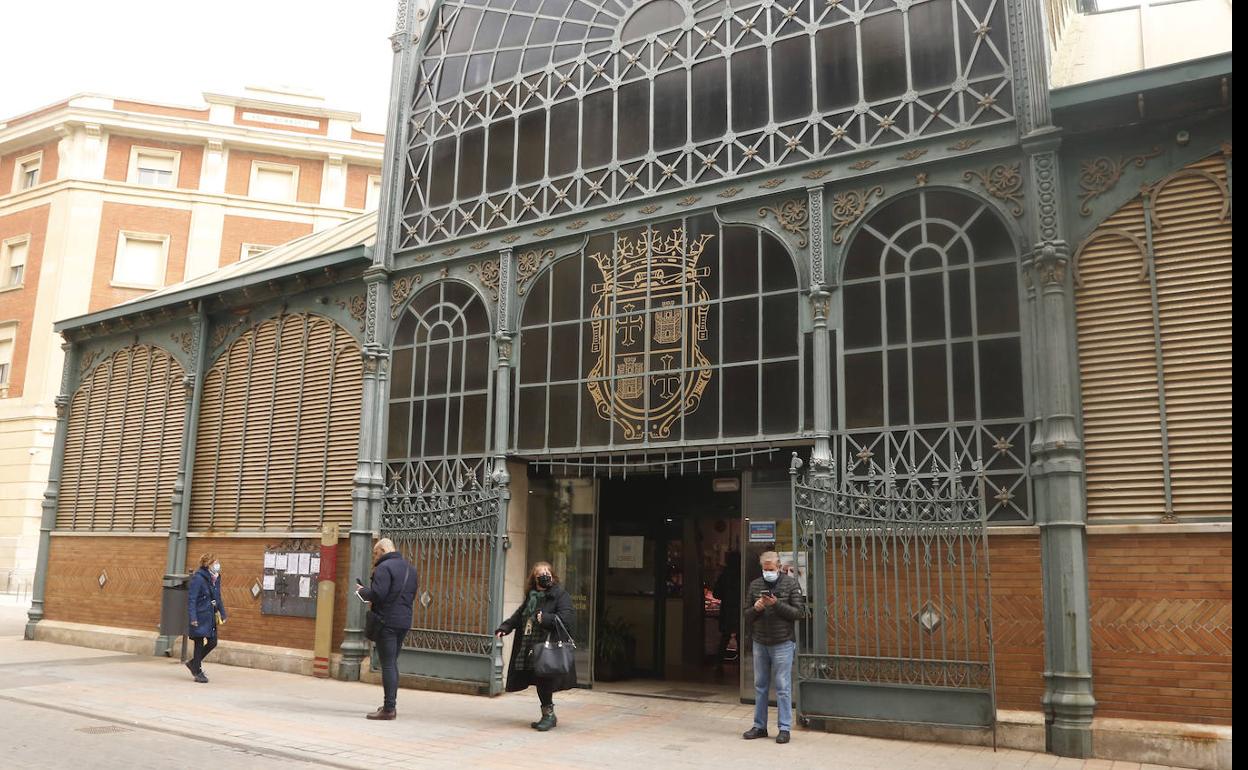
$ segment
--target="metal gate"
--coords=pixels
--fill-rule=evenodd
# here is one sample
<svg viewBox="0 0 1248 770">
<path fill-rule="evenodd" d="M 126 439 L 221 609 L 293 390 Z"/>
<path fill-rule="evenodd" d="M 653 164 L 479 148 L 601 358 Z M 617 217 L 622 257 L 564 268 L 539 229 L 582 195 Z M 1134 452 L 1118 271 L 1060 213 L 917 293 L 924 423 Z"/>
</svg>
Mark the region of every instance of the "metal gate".
<svg viewBox="0 0 1248 770">
<path fill-rule="evenodd" d="M 422 463 L 410 464 L 393 474 L 383 505 L 381 531 L 418 570 L 419 582 L 412 626 L 404 639 L 398 665 L 401 673 L 442 681 L 459 689 L 490 695 L 502 692 L 502 644 L 492 633 L 501 621 L 501 605 L 507 492 L 484 472 L 484 463 L 473 465 L 454 460 L 431 467 Z"/>
<path fill-rule="evenodd" d="M 809 567 L 811 613 L 800 641 L 797 671 L 798 708 L 803 724 L 812 719 L 850 719 L 992 728 L 995 747 L 995 667 L 991 617 L 990 574 L 982 475 L 977 463 L 973 475 L 910 472 L 900 482 L 895 475 L 854 477 L 851 467 L 799 477 L 801 462 L 795 455 L 792 470 L 795 546 L 806 550 Z"/>
</svg>

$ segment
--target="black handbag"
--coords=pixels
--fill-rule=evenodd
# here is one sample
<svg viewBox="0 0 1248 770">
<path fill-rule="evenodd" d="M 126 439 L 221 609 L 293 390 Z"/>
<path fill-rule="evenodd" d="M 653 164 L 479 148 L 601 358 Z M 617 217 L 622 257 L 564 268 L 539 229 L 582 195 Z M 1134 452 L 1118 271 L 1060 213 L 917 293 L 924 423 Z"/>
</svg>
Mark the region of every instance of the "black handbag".
<svg viewBox="0 0 1248 770">
<path fill-rule="evenodd" d="M 545 642 L 537 648 L 533 668 L 536 675 L 543 678 L 556 678 L 575 675 L 575 643 L 560 617 L 555 615 L 557 628 L 550 634 Z M 566 639 L 559 637 L 560 630 Z"/>
</svg>

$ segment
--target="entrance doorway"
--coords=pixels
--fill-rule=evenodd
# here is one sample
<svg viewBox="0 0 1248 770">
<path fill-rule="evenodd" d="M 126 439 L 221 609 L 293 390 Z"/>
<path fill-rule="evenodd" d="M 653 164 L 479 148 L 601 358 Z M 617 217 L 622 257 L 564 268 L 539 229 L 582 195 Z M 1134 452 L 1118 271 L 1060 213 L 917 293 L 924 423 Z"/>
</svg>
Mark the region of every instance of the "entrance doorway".
<svg viewBox="0 0 1248 770">
<path fill-rule="evenodd" d="M 742 500 L 740 475 L 702 474 L 666 478 L 659 475 L 635 475 L 625 479 L 601 479 L 600 483 L 595 686 L 626 691 L 641 689 L 647 694 L 702 699 L 721 694 L 735 702 L 739 683 L 739 643 L 741 578 Z M 672 685 L 655 690 L 656 681 Z"/>
</svg>

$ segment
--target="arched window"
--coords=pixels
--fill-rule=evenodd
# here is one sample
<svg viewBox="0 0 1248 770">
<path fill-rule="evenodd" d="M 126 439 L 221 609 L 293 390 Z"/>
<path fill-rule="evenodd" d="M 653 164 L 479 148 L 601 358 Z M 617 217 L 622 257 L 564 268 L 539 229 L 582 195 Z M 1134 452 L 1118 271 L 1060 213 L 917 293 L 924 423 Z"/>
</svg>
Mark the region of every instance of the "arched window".
<svg viewBox="0 0 1248 770">
<path fill-rule="evenodd" d="M 662 223 L 651 229 L 632 229 L 594 236 L 581 255 L 558 260 L 533 281 L 522 310 L 515 436 L 518 452 L 536 452 L 575 448 L 588 449 L 793 435 L 799 432 L 803 409 L 797 279 L 792 260 L 779 240 L 755 228 L 721 225 L 710 215 Z"/>
<path fill-rule="evenodd" d="M 464 459 L 475 467 L 488 450 L 491 421 L 490 388 L 490 326 L 486 309 L 479 295 L 465 284 L 453 281 L 441 281 L 419 292 L 401 315 L 394 340 L 389 407 L 388 451 L 392 482 L 398 490 L 428 487 L 430 481 L 428 468 Z"/>
<path fill-rule="evenodd" d="M 982 458 L 1001 497 L 988 500 L 995 519 L 1026 518 L 1029 510 L 1025 480 L 1028 449 L 1019 304 L 1019 276 L 1016 246 L 1000 218 L 987 204 L 962 193 L 934 190 L 899 197 L 872 214 L 854 237 L 846 253 L 843 276 L 842 435 L 847 458 L 857 458 L 861 467 L 910 474 L 969 472 L 971 462 Z"/>
<path fill-rule="evenodd" d="M 776 0 L 446 0 L 431 23 L 411 96 L 403 248 L 825 157 L 1011 119 L 1007 30 L 1003 3 L 992 0 L 922 0 L 906 4 L 857 0 L 784 3 Z"/>
</svg>

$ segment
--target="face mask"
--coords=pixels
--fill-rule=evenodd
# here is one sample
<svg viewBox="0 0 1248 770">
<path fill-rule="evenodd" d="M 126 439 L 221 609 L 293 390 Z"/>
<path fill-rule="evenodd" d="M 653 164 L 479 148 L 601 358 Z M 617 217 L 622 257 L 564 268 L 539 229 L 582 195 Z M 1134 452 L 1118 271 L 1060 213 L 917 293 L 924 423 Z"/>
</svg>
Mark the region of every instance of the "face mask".
<svg viewBox="0 0 1248 770">
<path fill-rule="evenodd" d="M 537 576 L 537 585 L 544 590 L 549 588 L 553 582 L 552 576 L 547 574 Z"/>
<path fill-rule="evenodd" d="M 764 580 L 768 582 L 776 582 L 779 577 L 779 572 L 775 570 L 764 570 L 763 573 Z"/>
<path fill-rule="evenodd" d="M 221 567 L 220 563 L 213 563 L 210 568 L 214 574 L 219 574 Z"/>
</svg>

